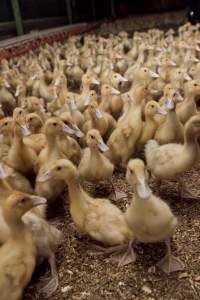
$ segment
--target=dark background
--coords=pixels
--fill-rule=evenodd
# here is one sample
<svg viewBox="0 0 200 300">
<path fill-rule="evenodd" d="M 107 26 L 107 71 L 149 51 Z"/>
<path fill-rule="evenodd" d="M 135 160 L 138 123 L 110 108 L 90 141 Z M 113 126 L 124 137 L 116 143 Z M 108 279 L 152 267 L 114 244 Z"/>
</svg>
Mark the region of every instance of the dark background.
<svg viewBox="0 0 200 300">
<path fill-rule="evenodd" d="M 131 14 L 136 13 L 147 13 L 158 12 L 168 10 L 180 9 L 184 8 L 186 4 L 186 0 L 128 0 L 124 1 L 120 0 L 115 0 L 116 9 L 117 15 L 122 15 L 127 13 Z M 54 17 L 59 17 L 66 16 L 66 5 L 65 0 L 19 0 L 22 16 L 24 20 L 31 19 L 49 18 Z M 72 0 L 72 7 L 74 11 L 74 21 L 83 21 L 92 19 L 92 0 Z M 13 20 L 12 12 L 10 2 L 10 0 L 0 0 L 0 22 L 7 22 Z M 109 0 L 94 0 L 95 5 L 96 9 L 97 18 L 109 17 L 110 11 Z"/>
<path fill-rule="evenodd" d="M 35 29 L 42 29 L 51 28 L 68 24 L 68 21 L 66 5 L 66 0 L 19 0 L 20 7 L 23 21 L 23 25 L 25 32 L 28 32 Z M 155 13 L 173 10 L 178 10 L 186 8 L 187 0 L 115 0 L 115 11 L 117 17 L 125 17 L 132 14 L 151 13 Z M 71 0 L 73 17 L 72 19 L 73 23 L 85 22 L 103 19 L 111 17 L 111 9 L 109 0 Z M 11 4 L 11 0 L 0 0 L 0 39 L 11 37 L 16 35 L 16 29 L 12 12 Z M 192 1 L 196 1 L 200 3 L 200 0 L 190 0 Z"/>
</svg>

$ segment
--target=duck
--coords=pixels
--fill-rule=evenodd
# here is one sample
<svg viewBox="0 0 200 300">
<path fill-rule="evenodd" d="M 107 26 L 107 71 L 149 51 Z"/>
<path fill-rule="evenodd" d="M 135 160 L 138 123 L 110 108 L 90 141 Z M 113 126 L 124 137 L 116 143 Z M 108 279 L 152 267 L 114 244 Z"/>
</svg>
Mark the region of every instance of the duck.
<svg viewBox="0 0 200 300">
<path fill-rule="evenodd" d="M 116 119 L 120 116 L 123 106 L 123 102 L 120 95 L 120 91 L 108 84 L 103 84 L 101 88 L 101 99 L 99 107 L 100 109 L 101 110 L 110 114 Z M 119 80 L 122 78 L 120 77 L 124 78 L 119 74 L 115 73 L 113 76 L 119 77 Z"/>
<path fill-rule="evenodd" d="M 78 167 L 78 171 L 79 177 L 85 180 L 93 182 L 97 182 L 103 180 L 108 179 L 112 176 L 114 168 L 113 164 L 110 162 L 108 158 L 106 158 L 102 152 L 105 152 L 109 150 L 108 146 L 105 144 L 101 136 L 99 131 L 95 129 L 92 129 L 88 131 L 86 138 L 87 148 L 84 149 L 80 163 Z M 97 167 L 101 165 L 101 168 Z M 90 167 L 93 166 L 92 168 Z"/>
<path fill-rule="evenodd" d="M 187 192 L 183 182 L 183 178 L 182 177 L 183 173 L 191 169 L 197 162 L 199 158 L 199 147 L 197 139 L 200 135 L 200 116 L 193 116 L 186 124 L 184 128 L 184 144 L 171 143 L 163 145 L 159 145 L 156 140 L 149 140 L 145 147 L 145 157 L 147 162 L 147 166 L 150 171 L 155 177 L 157 182 L 164 180 L 176 179 L 179 183 L 179 195 L 183 198 L 188 196 L 189 192 Z"/>
<path fill-rule="evenodd" d="M 92 77 L 86 73 L 82 76 L 82 92 L 76 96 L 76 103 L 79 111 L 82 112 L 83 112 L 85 108 L 84 101 L 85 103 L 85 98 L 88 96 L 90 89 L 91 84 L 99 85 L 99 81 Z"/>
<path fill-rule="evenodd" d="M 46 207 L 47 206 L 43 205 L 32 209 L 23 215 L 22 220 L 25 225 L 29 228 L 33 236 L 33 238 L 36 244 L 37 254 L 37 264 L 41 264 L 44 259 L 48 259 L 51 269 L 51 277 L 48 283 L 43 285 L 39 291 L 49 296 L 55 291 L 58 285 L 58 277 L 55 260 L 55 253 L 63 238 L 62 232 L 45 220 L 46 216 Z M 26 178 L 22 178 L 22 175 L 9 168 L 5 165 L 0 164 L 0 181 L 2 186 L 1 189 L 1 202 L 10 195 L 16 191 L 24 192 L 33 194 L 33 189 L 26 183 L 28 182 Z M 5 243 L 9 236 L 10 232 L 9 226 L 8 228 L 3 217 L 1 206 L 0 207 L 0 234 L 1 232 L 0 244 Z"/>
<path fill-rule="evenodd" d="M 174 215 L 167 203 L 160 198 L 154 195 L 150 188 L 149 189 L 147 171 L 143 161 L 140 159 L 132 159 L 128 162 L 126 174 L 126 179 L 133 189 L 134 193 L 131 203 L 126 209 L 125 216 L 128 226 L 132 229 L 135 235 L 135 240 L 144 243 L 153 243 L 165 241 L 167 248 L 167 253 L 157 265 L 165 272 L 169 274 L 174 271 L 179 271 L 184 269 L 183 263 L 171 253 L 170 240 L 178 223 L 177 219 Z"/>
<path fill-rule="evenodd" d="M 71 114 L 72 118 L 75 122 L 78 127 L 81 128 L 82 128 L 85 121 L 84 116 L 78 109 L 77 105 L 72 93 L 68 93 L 67 97 L 66 98 L 67 104 L 68 102 L 69 111 Z"/>
<path fill-rule="evenodd" d="M 33 273 L 36 265 L 36 246 L 30 231 L 22 220 L 22 216 L 31 209 L 39 205 L 43 205 L 47 202 L 45 199 L 40 197 L 31 195 L 17 191 L 11 194 L 5 201 L 3 208 L 3 215 L 11 233 L 8 239 L 0 249 L 0 283 L 1 299 L 3 300 L 10 299 L 17 300 L 22 298 L 24 289 L 31 279 Z"/>
<path fill-rule="evenodd" d="M 5 160 L 8 165 L 18 171 L 26 174 L 27 173 L 32 172 L 34 168 L 34 165 L 37 159 L 37 155 L 33 149 L 29 147 L 28 147 L 24 144 L 23 137 L 28 135 L 31 133 L 30 132 L 26 126 L 21 125 L 16 121 L 14 121 L 13 130 L 14 131 L 12 143 L 7 156 L 6 160 Z"/>
<path fill-rule="evenodd" d="M 83 126 L 83 130 L 86 134 L 87 132 L 87 131 L 93 128 L 99 130 L 100 133 L 102 137 L 106 140 L 107 140 L 114 129 L 116 125 L 116 121 L 115 120 L 110 114 L 100 110 L 97 102 L 96 101 L 92 101 L 88 106 L 88 111 L 90 115 L 90 120 L 87 121 Z"/>
<path fill-rule="evenodd" d="M 6 116 L 11 116 L 14 108 L 16 107 L 16 101 L 14 97 L 10 91 L 9 92 L 10 85 L 8 81 L 5 78 L 1 77 L 0 78 L 0 96 L 1 102 L 0 102 L 2 106 L 3 112 L 4 112 Z"/>
<path fill-rule="evenodd" d="M 173 93 L 172 97 L 167 99 L 166 108 L 168 111 L 165 121 L 160 125 L 155 133 L 154 139 L 161 145 L 161 144 L 174 143 L 183 143 L 184 139 L 184 128 L 182 124 L 176 114 L 175 110 L 177 101 L 174 99 L 175 93 Z"/>
<path fill-rule="evenodd" d="M 176 106 L 176 113 L 179 119 L 183 125 L 193 116 L 197 114 L 197 108 L 196 103 L 195 101 L 196 97 L 200 95 L 200 85 L 198 81 L 194 80 L 191 80 L 187 82 L 184 87 L 184 101 Z"/>
<path fill-rule="evenodd" d="M 65 159 L 61 159 L 54 162 L 50 168 L 40 176 L 40 181 L 46 181 L 54 178 L 64 180 L 68 186 L 70 203 L 70 213 L 73 221 L 80 232 L 89 235 L 92 239 L 102 243 L 104 245 L 109 247 L 116 246 L 116 249 L 121 247 L 133 240 L 133 232 L 128 227 L 125 221 L 123 213 L 116 205 L 112 204 L 110 200 L 101 198 L 92 198 L 80 185 L 78 179 L 78 170 L 71 161 Z M 133 255 L 132 260 L 136 259 Z M 122 256 L 120 260 L 121 262 Z"/>
<path fill-rule="evenodd" d="M 44 125 L 44 133 L 46 137 L 47 144 L 45 148 L 42 149 L 35 164 L 35 170 L 37 173 L 35 188 L 35 193 L 48 199 L 48 203 L 50 203 L 58 197 L 62 191 L 64 187 L 64 182 L 57 180 L 53 181 L 43 182 L 38 181 L 40 174 L 46 170 L 51 163 L 56 159 L 65 158 L 65 156 L 60 148 L 59 143 L 55 143 L 56 139 L 59 140 L 59 135 L 63 132 L 68 132 L 69 128 L 60 119 L 56 117 L 52 117 L 47 120 Z"/>
<path fill-rule="evenodd" d="M 26 146 L 28 146 L 33 149 L 36 152 L 37 156 L 46 145 L 46 138 L 45 134 L 41 132 L 43 127 L 43 123 L 42 120 L 37 113 L 28 113 L 30 114 L 26 114 L 25 117 L 24 126 L 27 126 L 28 130 L 30 130 L 31 134 L 23 138 L 23 141 Z"/>
<path fill-rule="evenodd" d="M 143 123 L 142 132 L 140 137 L 137 143 L 139 145 L 145 145 L 148 140 L 153 138 L 157 129 L 159 125 L 154 117 L 158 115 L 157 114 L 164 116 L 167 114 L 167 111 L 162 108 L 159 104 L 159 103 L 153 100 L 150 101 L 146 103 L 144 110 L 145 120 Z"/>
</svg>

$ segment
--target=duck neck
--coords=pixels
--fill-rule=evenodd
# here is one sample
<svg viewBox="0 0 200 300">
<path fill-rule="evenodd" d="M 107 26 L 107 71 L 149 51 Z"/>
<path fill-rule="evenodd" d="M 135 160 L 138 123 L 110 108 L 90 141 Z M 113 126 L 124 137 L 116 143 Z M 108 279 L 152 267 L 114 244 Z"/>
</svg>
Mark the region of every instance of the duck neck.
<svg viewBox="0 0 200 300">
<path fill-rule="evenodd" d="M 68 182 L 67 180 L 67 182 L 69 193 L 69 194 L 71 201 L 78 202 L 79 202 L 80 194 L 82 194 L 82 189 L 78 180 L 77 176 L 72 177 Z"/>
<path fill-rule="evenodd" d="M 11 238 L 16 240 L 20 240 L 24 239 L 25 235 L 25 233 L 27 229 L 21 218 L 18 218 L 12 214 L 6 212 L 6 214 L 4 211 L 4 218 L 6 222 L 9 227 L 11 232 L 10 236 Z"/>
<path fill-rule="evenodd" d="M 90 91 L 90 84 L 88 83 L 82 83 L 82 92 L 84 92 L 85 93 Z"/>
<path fill-rule="evenodd" d="M 59 147 L 57 145 L 56 136 L 51 134 L 46 134 L 47 140 L 47 150 L 49 154 L 49 155 L 53 153 L 55 154 L 56 152 L 57 157 L 59 157 L 60 151 L 59 152 Z"/>
</svg>

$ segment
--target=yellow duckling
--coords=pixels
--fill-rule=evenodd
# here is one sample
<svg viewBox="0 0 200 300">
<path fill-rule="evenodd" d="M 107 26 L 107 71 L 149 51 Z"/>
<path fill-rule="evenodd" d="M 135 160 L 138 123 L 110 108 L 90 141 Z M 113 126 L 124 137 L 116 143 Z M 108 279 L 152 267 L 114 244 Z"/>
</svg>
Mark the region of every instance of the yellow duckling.
<svg viewBox="0 0 200 300">
<path fill-rule="evenodd" d="M 200 86 L 199 82 L 195 81 L 196 80 L 191 80 L 186 83 L 184 89 L 184 101 L 181 103 L 177 105 L 176 110 L 177 115 L 182 124 L 184 124 L 188 121 L 190 117 L 191 117 L 198 113 L 197 112 L 196 101 L 195 103 L 196 96 L 199 96 L 200 94 Z"/>
<path fill-rule="evenodd" d="M 36 182 L 35 189 L 36 194 L 40 195 L 51 201 L 57 197 L 61 192 L 63 190 L 64 184 L 63 182 L 58 180 L 54 180 L 46 182 L 39 182 L 38 179 L 45 170 L 50 166 L 53 161 L 62 158 L 66 158 L 60 148 L 59 142 L 56 142 L 56 140 L 59 141 L 59 137 L 63 132 L 67 133 L 71 132 L 69 127 L 63 123 L 58 117 L 53 117 L 48 119 L 45 123 L 44 128 L 44 132 L 46 137 L 47 143 L 46 148 L 42 149 L 38 157 L 38 159 L 35 165 L 35 168 L 38 173 L 36 178 Z"/>
<path fill-rule="evenodd" d="M 173 214 L 171 210 L 167 204 L 162 200 L 154 195 L 150 189 L 147 182 L 147 172 L 145 169 L 144 162 L 139 159 L 133 159 L 135 160 L 130 160 L 127 166 L 126 179 L 128 183 L 132 186 L 134 190 L 134 194 L 133 199 L 131 203 L 126 210 L 125 217 L 129 227 L 133 230 L 136 240 L 143 243 L 153 243 L 163 241 L 165 241 L 167 246 L 167 253 L 164 258 L 162 258 L 158 265 L 164 272 L 169 273 L 175 271 L 182 270 L 184 267 L 181 261 L 180 261 L 175 257 L 171 254 L 170 242 L 170 238 L 173 234 L 177 225 L 177 218 Z"/>
<path fill-rule="evenodd" d="M 100 151 L 104 152 L 109 150 L 108 146 L 105 144 L 98 130 L 94 129 L 92 129 L 88 131 L 86 139 L 87 145 L 88 147 L 84 149 L 83 153 L 78 169 L 78 173 L 81 178 L 85 180 L 93 182 L 97 182 L 105 179 L 109 179 L 112 175 L 114 168 L 113 164 L 109 161 L 109 159 L 104 156 Z"/>
<path fill-rule="evenodd" d="M 176 179 L 179 181 L 180 193 L 183 198 L 184 187 L 182 180 L 182 174 L 186 171 L 190 170 L 195 164 L 199 158 L 199 146 L 196 138 L 200 136 L 200 116 L 193 116 L 186 124 L 184 130 L 184 145 L 172 143 L 160 146 L 155 140 L 151 140 L 146 144 L 145 153 L 148 168 L 156 178 L 157 180 L 172 179 Z"/>
<path fill-rule="evenodd" d="M 78 127 L 81 128 L 82 128 L 83 124 L 85 120 L 83 114 L 78 110 L 74 97 L 72 93 L 68 93 L 67 97 L 66 98 L 67 103 L 69 108 L 69 110 L 73 119 Z"/>
<path fill-rule="evenodd" d="M 54 162 L 51 168 L 38 179 L 41 181 L 45 181 L 53 178 L 55 179 L 64 180 L 68 184 L 70 204 L 70 210 L 71 216 L 75 224 L 82 233 L 88 234 L 91 238 L 100 242 L 107 246 L 121 246 L 129 242 L 133 238 L 133 234 L 126 224 L 123 212 L 118 207 L 114 205 L 107 199 L 101 199 L 93 198 L 83 190 L 78 181 L 78 169 L 68 160 L 61 159 Z M 136 259 L 132 256 L 132 260 Z"/>
<path fill-rule="evenodd" d="M 175 108 L 176 106 L 176 100 L 173 99 L 175 98 L 170 98 L 167 100 L 166 107 L 167 111 L 168 109 L 168 113 L 165 120 L 158 128 L 155 134 L 155 135 L 154 139 L 160 144 L 164 144 L 176 142 L 174 143 L 183 143 L 184 139 L 184 129 L 182 124 L 179 120 L 176 114 Z"/>
<path fill-rule="evenodd" d="M 99 130 L 100 134 L 106 141 L 114 129 L 116 125 L 116 122 L 114 118 L 109 114 L 105 112 L 100 110 L 96 101 L 94 101 L 90 103 L 88 107 L 88 111 L 91 119 L 85 123 L 83 127 L 83 131 L 86 132 L 91 129 L 93 128 Z"/>
<path fill-rule="evenodd" d="M 37 113 L 30 113 L 25 116 L 25 123 L 24 123 L 30 131 L 31 133 L 30 135 L 23 138 L 23 140 L 24 144 L 30 147 L 38 154 L 39 154 L 41 150 L 45 147 L 46 143 L 46 138 L 44 133 L 41 133 L 43 123 L 41 119 Z"/>
<path fill-rule="evenodd" d="M 105 84 L 101 86 L 101 101 L 99 106 L 100 110 L 101 110 L 110 114 L 117 118 L 120 114 L 122 110 L 123 106 L 123 102 L 121 98 L 120 93 L 117 89 L 113 88 L 111 85 Z M 122 77 L 120 74 L 114 74 L 117 76 Z"/>
<path fill-rule="evenodd" d="M 155 117 L 157 114 L 164 115 L 168 114 L 167 113 L 157 102 L 152 100 L 147 103 L 144 110 L 145 117 L 145 121 L 143 123 L 142 133 L 137 144 L 141 145 L 145 145 L 148 140 L 153 138 L 156 131 L 158 127 L 158 123 L 156 122 Z"/>
<path fill-rule="evenodd" d="M 11 146 L 9 150 L 8 155 L 6 161 L 7 164 L 18 171 L 23 173 L 27 173 L 33 170 L 35 162 L 36 162 L 37 158 L 37 156 L 34 150 L 24 144 L 23 137 L 28 135 L 31 133 L 25 125 L 21 125 L 16 120 L 14 123 L 14 134 Z"/>
<path fill-rule="evenodd" d="M 99 85 L 99 82 L 95 79 L 90 76 L 87 73 L 82 76 L 82 91 L 80 95 L 77 95 L 76 100 L 77 98 L 77 104 L 76 102 L 79 111 L 82 112 L 84 111 L 85 105 L 84 106 L 85 98 L 88 96 L 90 89 L 91 84 Z"/>
<path fill-rule="evenodd" d="M 36 246 L 31 233 L 22 221 L 22 216 L 32 208 L 46 203 L 45 199 L 37 196 L 33 196 L 20 192 L 16 192 L 7 198 L 3 206 L 3 215 L 10 229 L 11 233 L 9 238 L 6 242 L 0 249 L 0 291 L 2 300 L 13 299 L 17 300 L 22 298 L 23 290 L 31 279 L 36 263 Z"/>
</svg>

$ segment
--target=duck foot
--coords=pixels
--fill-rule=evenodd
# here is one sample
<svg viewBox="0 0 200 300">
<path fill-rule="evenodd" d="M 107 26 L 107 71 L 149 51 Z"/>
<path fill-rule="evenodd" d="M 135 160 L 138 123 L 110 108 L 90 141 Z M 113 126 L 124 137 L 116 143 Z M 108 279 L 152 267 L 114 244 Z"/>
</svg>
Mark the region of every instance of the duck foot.
<svg viewBox="0 0 200 300">
<path fill-rule="evenodd" d="M 114 201 L 122 199 L 126 197 L 127 196 L 126 193 L 118 191 L 114 190 L 116 191 L 114 191 L 109 195 L 109 199 Z"/>
<path fill-rule="evenodd" d="M 119 245 L 111 247 L 105 248 L 101 246 L 95 245 L 91 246 L 97 251 L 92 251 L 91 250 L 90 255 L 111 255 L 111 260 L 118 263 L 118 267 L 121 267 L 126 265 L 132 262 L 135 262 L 136 258 L 135 252 L 134 251 L 132 247 L 132 241 L 131 241 L 128 246 L 127 248 L 127 245 Z"/>
<path fill-rule="evenodd" d="M 170 241 L 169 239 L 165 241 L 167 248 L 167 253 L 157 264 L 158 267 L 164 272 L 168 274 L 170 274 L 172 272 L 180 271 L 184 269 L 184 264 L 177 258 L 173 255 L 171 253 Z"/>
<path fill-rule="evenodd" d="M 45 298 L 49 298 L 56 290 L 58 286 L 58 277 L 56 276 L 54 277 L 49 277 L 51 278 L 47 279 L 47 283 L 42 286 L 39 291 L 40 293 L 44 295 Z"/>
<path fill-rule="evenodd" d="M 179 259 L 172 255 L 169 256 L 168 254 L 158 262 L 157 265 L 162 271 L 168 274 L 170 274 L 172 272 L 180 271 L 184 269 L 184 264 Z"/>
<path fill-rule="evenodd" d="M 128 246 L 124 246 L 123 252 L 122 250 L 121 253 L 115 254 L 111 257 L 111 260 L 118 263 L 118 267 L 122 267 L 136 261 L 136 255 L 134 251 L 132 246 L 133 242 L 134 241 L 131 241 Z"/>
<path fill-rule="evenodd" d="M 40 291 L 39 292 L 43 294 L 46 297 L 44 298 L 49 298 L 56 290 L 58 286 L 59 283 L 57 269 L 56 264 L 55 257 L 54 253 L 51 253 L 49 258 L 49 262 L 51 270 L 51 276 L 48 280 L 47 278 L 47 283 L 40 287 Z"/>
</svg>

